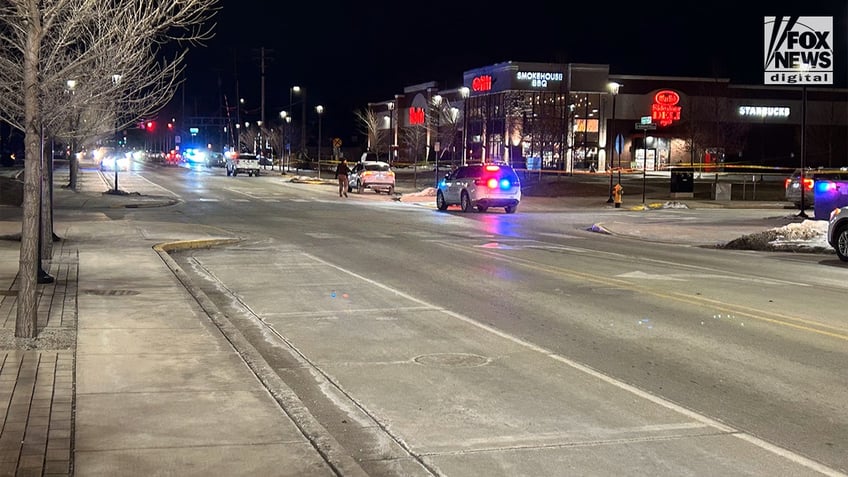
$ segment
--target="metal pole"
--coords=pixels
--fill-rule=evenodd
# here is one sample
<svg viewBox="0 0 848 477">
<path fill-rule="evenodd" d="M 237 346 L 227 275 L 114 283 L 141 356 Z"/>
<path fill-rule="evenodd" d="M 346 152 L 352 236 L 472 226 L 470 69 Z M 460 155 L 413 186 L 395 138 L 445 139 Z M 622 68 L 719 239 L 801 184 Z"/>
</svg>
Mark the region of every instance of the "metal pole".
<svg viewBox="0 0 848 477">
<path fill-rule="evenodd" d="M 393 139 L 391 155 L 392 162 L 396 162 L 397 157 L 398 139 L 398 127 L 400 120 L 399 116 L 398 118 L 394 120 L 393 131 Z M 395 95 L 395 100 L 393 110 L 393 115 L 395 110 L 399 108 L 398 99 L 398 95 Z"/>
<path fill-rule="evenodd" d="M 612 120 L 611 127 L 611 142 L 609 138 L 608 141 L 612 146 L 610 153 L 610 165 L 609 169 L 610 173 L 609 184 L 609 197 L 607 203 L 611 203 L 614 202 L 613 195 L 613 174 L 612 167 L 613 161 L 612 161 L 614 153 L 616 148 L 615 139 L 615 116 L 616 96 L 617 96 L 614 92 L 612 95 Z"/>
<path fill-rule="evenodd" d="M 322 116 L 320 110 L 318 113 L 318 138 L 317 167 L 317 176 L 320 180 L 321 168 L 321 154 L 322 132 Z"/>
<path fill-rule="evenodd" d="M 113 160 L 114 176 L 114 193 L 118 193 L 119 190 L 118 185 L 118 150 L 119 146 L 118 127 L 118 112 L 116 106 L 115 131 L 114 130 L 115 138 L 115 147 Z"/>
<path fill-rule="evenodd" d="M 647 159 L 647 129 L 644 130 L 643 147 L 643 178 L 642 201 L 643 206 L 646 200 L 646 181 Z"/>
<path fill-rule="evenodd" d="M 802 102 L 800 143 L 800 187 L 801 191 L 800 206 L 800 211 L 796 217 L 809 218 L 805 211 L 806 206 L 805 195 L 806 195 L 805 174 L 806 136 L 805 138 L 806 126 L 807 89 L 806 84 L 802 85 Z"/>
<path fill-rule="evenodd" d="M 301 139 L 301 147 L 302 151 L 306 151 L 306 89 L 301 87 L 301 91 L 302 97 L 301 96 L 302 106 L 302 116 Z"/>
</svg>

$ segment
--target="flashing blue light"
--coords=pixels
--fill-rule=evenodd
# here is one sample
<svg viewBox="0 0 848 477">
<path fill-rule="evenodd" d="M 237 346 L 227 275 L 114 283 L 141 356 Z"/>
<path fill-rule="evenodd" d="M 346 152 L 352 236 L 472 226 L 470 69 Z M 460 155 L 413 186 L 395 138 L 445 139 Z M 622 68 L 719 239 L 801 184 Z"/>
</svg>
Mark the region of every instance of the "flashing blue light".
<svg viewBox="0 0 848 477">
<path fill-rule="evenodd" d="M 510 188 L 511 186 L 511 182 L 507 179 L 502 179 L 500 182 L 500 188 L 504 190 L 506 190 Z"/>
<path fill-rule="evenodd" d="M 445 179 L 441 179 L 439 183 L 439 187 L 444 187 L 446 185 L 446 181 Z"/>
<path fill-rule="evenodd" d="M 830 181 L 816 181 L 816 193 L 828 193 L 837 189 L 836 184 Z"/>
</svg>

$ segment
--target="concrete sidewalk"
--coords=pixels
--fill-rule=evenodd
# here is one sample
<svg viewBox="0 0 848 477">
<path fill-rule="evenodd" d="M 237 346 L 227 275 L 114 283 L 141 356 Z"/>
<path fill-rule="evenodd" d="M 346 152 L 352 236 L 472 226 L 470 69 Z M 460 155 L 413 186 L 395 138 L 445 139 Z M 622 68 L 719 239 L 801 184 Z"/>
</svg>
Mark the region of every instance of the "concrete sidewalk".
<svg viewBox="0 0 848 477">
<path fill-rule="evenodd" d="M 168 205 L 175 201 L 151 187 L 150 194 L 117 195 L 103 194 L 111 185 L 96 170 L 83 173 L 78 194 L 59 187 L 68 179 L 59 172 L 55 178 L 55 233 L 60 237 L 46 271 L 56 278 L 53 283 L 38 285 L 38 339 L 14 339 L 19 262 L 20 207 L 0 206 L 0 266 L 0 306 L 3 366 L 0 370 L 0 403 L 3 407 L 3 425 L 0 431 L 0 475 L 41 475 L 128 476 L 289 475 L 294 476 L 365 475 L 354 461 L 338 452 L 338 446 L 280 381 L 274 383 L 274 394 L 261 382 L 271 374 L 251 368 L 249 347 L 210 303 L 199 303 L 179 279 L 179 270 L 166 254 L 167 247 L 197 247 L 231 239 L 190 226 L 160 223 L 149 229 L 128 220 L 106 220 L 109 208 Z"/>
</svg>

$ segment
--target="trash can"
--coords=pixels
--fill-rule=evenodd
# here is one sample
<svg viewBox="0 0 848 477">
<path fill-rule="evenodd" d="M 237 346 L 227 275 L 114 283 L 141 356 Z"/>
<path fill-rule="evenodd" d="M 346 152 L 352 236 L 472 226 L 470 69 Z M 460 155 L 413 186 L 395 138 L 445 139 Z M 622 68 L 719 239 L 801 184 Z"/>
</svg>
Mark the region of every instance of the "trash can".
<svg viewBox="0 0 848 477">
<path fill-rule="evenodd" d="M 692 198 L 694 195 L 694 171 L 690 168 L 677 168 L 670 171 L 670 190 L 672 198 Z"/>
</svg>

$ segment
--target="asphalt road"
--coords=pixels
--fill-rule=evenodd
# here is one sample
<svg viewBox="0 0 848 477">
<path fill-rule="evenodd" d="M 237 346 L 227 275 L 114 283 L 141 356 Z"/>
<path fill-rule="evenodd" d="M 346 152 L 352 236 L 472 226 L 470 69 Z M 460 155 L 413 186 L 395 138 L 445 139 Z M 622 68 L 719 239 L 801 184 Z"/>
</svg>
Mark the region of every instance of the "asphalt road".
<svg viewBox="0 0 848 477">
<path fill-rule="evenodd" d="M 340 443 L 373 475 L 709 475 L 838 475 L 848 472 L 847 333 L 844 305 L 848 271 L 834 256 L 719 250 L 674 243 L 674 224 L 759 220 L 772 210 L 668 210 L 651 216 L 599 206 L 538 211 L 522 206 L 517 214 L 442 212 L 369 193 L 339 200 L 332 186 L 293 184 L 278 175 L 228 178 L 222 169 L 155 169 L 138 173 L 182 198 L 182 204 L 164 209 L 121 212 L 113 218 L 205 224 L 243 240 L 237 247 L 181 253 L 175 257 Z M 612 218 L 638 226 L 644 220 L 666 221 L 670 232 L 665 244 L 590 233 L 590 225 Z"/>
</svg>

